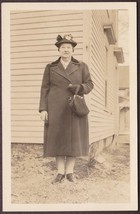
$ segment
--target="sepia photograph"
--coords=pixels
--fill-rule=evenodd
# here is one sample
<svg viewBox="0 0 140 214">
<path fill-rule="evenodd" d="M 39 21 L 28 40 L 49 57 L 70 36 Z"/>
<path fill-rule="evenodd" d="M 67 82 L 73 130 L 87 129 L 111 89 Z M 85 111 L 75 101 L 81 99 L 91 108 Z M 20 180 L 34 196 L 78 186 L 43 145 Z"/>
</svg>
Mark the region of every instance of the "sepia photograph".
<svg viewBox="0 0 140 214">
<path fill-rule="evenodd" d="M 69 211 L 138 210 L 137 185 L 137 87 L 136 26 L 136 3 L 117 2 L 107 3 L 65 3 L 2 3 L 2 87 L 3 163 L 3 211 Z"/>
</svg>

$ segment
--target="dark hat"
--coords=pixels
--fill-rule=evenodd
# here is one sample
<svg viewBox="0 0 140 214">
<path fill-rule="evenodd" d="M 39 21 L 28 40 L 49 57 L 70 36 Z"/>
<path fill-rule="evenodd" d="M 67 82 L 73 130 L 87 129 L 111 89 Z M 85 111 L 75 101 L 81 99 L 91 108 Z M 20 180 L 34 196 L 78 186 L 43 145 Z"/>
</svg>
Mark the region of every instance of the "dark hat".
<svg viewBox="0 0 140 214">
<path fill-rule="evenodd" d="M 71 34 L 68 34 L 64 35 L 63 39 L 59 34 L 56 39 L 57 39 L 57 42 L 54 44 L 59 48 L 61 44 L 65 43 L 69 43 L 70 44 L 74 47 L 78 44 L 73 40 L 73 38 Z"/>
</svg>

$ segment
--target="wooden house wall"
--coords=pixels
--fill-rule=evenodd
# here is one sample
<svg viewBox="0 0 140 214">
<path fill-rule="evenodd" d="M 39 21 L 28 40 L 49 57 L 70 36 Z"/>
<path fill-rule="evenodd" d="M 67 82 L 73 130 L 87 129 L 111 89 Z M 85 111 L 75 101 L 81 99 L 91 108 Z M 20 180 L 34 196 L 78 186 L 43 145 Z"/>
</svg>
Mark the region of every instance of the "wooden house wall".
<svg viewBox="0 0 140 214">
<path fill-rule="evenodd" d="M 117 66 L 116 59 L 114 56 L 113 51 L 114 47 L 109 44 L 103 28 L 104 24 L 110 23 L 112 21 L 114 22 L 114 26 L 116 26 L 115 21 L 116 14 L 112 13 L 115 11 L 108 13 L 108 11 L 96 11 L 92 11 L 91 16 L 91 34 L 89 63 L 92 76 L 95 86 L 93 90 L 90 95 L 90 106 L 91 110 L 90 115 L 90 143 L 101 140 L 110 136 L 116 133 L 117 125 L 117 94 L 118 80 L 117 75 L 118 77 L 116 66 Z M 106 82 L 107 80 L 107 87 L 105 87 Z"/>
<path fill-rule="evenodd" d="M 58 34 L 62 35 L 66 33 L 72 33 L 75 39 L 78 43 L 73 56 L 78 59 L 87 62 L 90 69 L 93 81 L 95 83 L 95 87 L 91 94 L 85 98 L 89 101 L 90 109 L 89 121 L 90 133 L 90 141 L 91 143 L 98 140 L 103 139 L 114 134 L 116 129 L 117 114 L 116 110 L 117 94 L 117 70 L 115 69 L 116 61 L 113 52 L 113 47 L 108 44 L 103 28 L 103 23 L 113 21 L 115 25 L 114 12 L 103 11 L 24 11 L 12 11 L 11 14 L 11 90 L 11 122 L 12 142 L 29 143 L 43 143 L 43 123 L 40 119 L 38 111 L 41 81 L 46 64 L 55 60 L 58 56 L 57 48 L 53 45 Z M 105 105 L 105 81 L 107 78 L 107 105 Z M 108 50 L 106 56 L 106 49 Z"/>
<path fill-rule="evenodd" d="M 75 39 L 79 43 L 74 53 L 74 57 L 80 60 L 82 59 L 83 47 L 82 41 L 83 29 L 83 15 L 82 11 L 12 11 L 10 19 L 11 21 L 11 79 L 11 122 L 12 142 L 35 143 L 43 143 L 43 123 L 40 119 L 38 111 L 39 105 L 39 99 L 41 82 L 45 66 L 48 63 L 55 60 L 58 56 L 58 51 L 54 44 L 56 40 L 58 34 L 62 35 L 66 33 L 72 33 Z"/>
</svg>

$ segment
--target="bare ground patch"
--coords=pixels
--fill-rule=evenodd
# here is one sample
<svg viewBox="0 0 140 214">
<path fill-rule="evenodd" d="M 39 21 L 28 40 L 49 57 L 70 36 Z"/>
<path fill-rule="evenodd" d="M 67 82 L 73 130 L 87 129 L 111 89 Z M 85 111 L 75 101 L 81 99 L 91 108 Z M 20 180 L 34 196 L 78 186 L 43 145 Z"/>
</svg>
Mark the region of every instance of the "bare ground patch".
<svg viewBox="0 0 140 214">
<path fill-rule="evenodd" d="M 33 203 L 37 204 L 48 203 L 129 203 L 130 188 L 129 165 L 129 145 L 119 145 L 114 148 L 109 148 L 105 150 L 102 154 L 106 161 L 104 163 L 100 164 L 94 161 L 90 164 L 87 159 L 83 158 L 77 158 L 74 175 L 75 181 L 74 183 L 71 183 L 66 180 L 60 184 L 53 184 L 51 183 L 55 176 L 57 172 L 54 158 L 43 159 L 42 155 L 43 151 L 42 145 L 12 144 L 12 159 L 11 163 L 12 175 L 12 193 L 11 197 L 12 203 L 18 204 L 29 203 L 27 204 Z"/>
</svg>

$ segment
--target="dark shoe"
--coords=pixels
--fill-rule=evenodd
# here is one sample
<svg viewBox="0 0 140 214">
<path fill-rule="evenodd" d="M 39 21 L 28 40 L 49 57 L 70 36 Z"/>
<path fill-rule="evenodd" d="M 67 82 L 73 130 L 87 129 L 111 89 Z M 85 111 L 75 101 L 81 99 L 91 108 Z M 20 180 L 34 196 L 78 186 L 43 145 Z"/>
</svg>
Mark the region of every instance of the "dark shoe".
<svg viewBox="0 0 140 214">
<path fill-rule="evenodd" d="M 62 181 L 65 177 L 66 176 L 62 174 L 58 174 L 52 183 L 52 184 L 57 183 L 61 183 Z"/>
<path fill-rule="evenodd" d="M 67 180 L 71 182 L 74 182 L 73 178 L 73 174 L 71 173 L 70 173 L 66 175 Z"/>
</svg>

